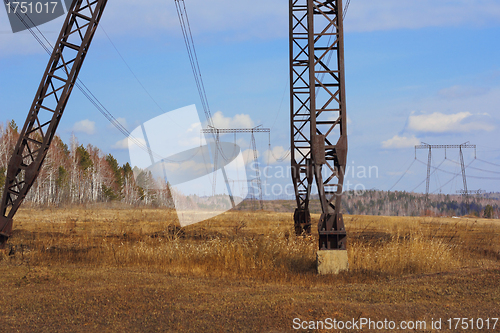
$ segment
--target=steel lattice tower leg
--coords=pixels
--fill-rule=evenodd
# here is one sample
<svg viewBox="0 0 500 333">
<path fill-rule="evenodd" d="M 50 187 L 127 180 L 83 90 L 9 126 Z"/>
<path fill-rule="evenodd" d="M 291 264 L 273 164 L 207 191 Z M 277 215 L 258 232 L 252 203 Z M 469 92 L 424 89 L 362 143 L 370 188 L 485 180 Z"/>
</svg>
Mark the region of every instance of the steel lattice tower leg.
<svg viewBox="0 0 500 333">
<path fill-rule="evenodd" d="M 464 159 L 463 154 L 462 147 L 461 145 L 459 149 L 461 167 L 463 182 L 463 186 L 464 188 L 463 193 L 463 197 L 465 197 L 466 209 L 466 214 L 468 215 L 470 211 L 469 196 L 468 192 L 466 176 Z"/>
<path fill-rule="evenodd" d="M 12 231 L 12 219 L 38 175 L 70 95 L 73 89 L 106 4 L 107 0 L 90 1 L 74 0 L 71 5 L 45 72 L 31 107 L 8 167 L 5 187 L 1 204 L 0 227 L 0 246 L 4 245 Z"/>
<path fill-rule="evenodd" d="M 429 146 L 428 156 L 427 171 L 426 183 L 425 202 L 425 207 L 426 209 L 430 209 L 429 204 L 429 198 L 430 182 L 431 174 L 432 154 L 432 148 L 433 147 Z"/>
<path fill-rule="evenodd" d="M 468 214 L 470 209 L 469 194 L 472 192 L 467 189 L 466 171 L 466 167 L 464 161 L 463 153 L 463 149 L 467 149 L 471 148 L 476 149 L 476 145 L 469 144 L 469 142 L 467 142 L 459 145 L 431 145 L 424 143 L 415 146 L 415 158 L 417 158 L 416 153 L 417 149 L 424 149 L 428 150 L 427 178 L 426 181 L 426 208 L 430 208 L 428 206 L 429 202 L 428 200 L 430 179 L 431 173 L 431 165 L 432 149 L 445 149 L 445 159 L 446 157 L 446 149 L 459 149 L 460 162 L 462 173 L 463 183 L 464 187 L 462 193 L 466 207 L 467 213 Z"/>
<path fill-rule="evenodd" d="M 431 173 L 432 155 L 432 149 L 429 145 L 428 160 L 427 168 L 426 187 L 426 201 L 428 198 L 430 187 L 430 179 Z"/>
<path fill-rule="evenodd" d="M 253 151 L 255 173 L 255 177 L 254 182 L 256 183 L 258 194 L 258 201 L 260 206 L 260 210 L 264 210 L 263 201 L 263 194 L 261 178 L 260 173 L 260 167 L 258 161 L 258 154 L 254 132 L 252 130 L 251 137 L 251 143 Z M 257 195 L 255 195 L 255 200 L 257 200 Z"/>
<path fill-rule="evenodd" d="M 319 1 L 315 0 L 290 0 L 291 113 L 292 177 L 296 194 L 297 208 L 294 216 L 296 233 L 310 232 L 310 224 L 309 203 L 313 178 L 316 179 L 322 211 L 318 227 L 319 233 L 319 247 L 323 250 L 346 249 L 346 235 L 342 215 L 340 211 L 347 152 L 347 139 L 344 64 L 344 44 L 343 37 L 342 0 Z"/>
</svg>

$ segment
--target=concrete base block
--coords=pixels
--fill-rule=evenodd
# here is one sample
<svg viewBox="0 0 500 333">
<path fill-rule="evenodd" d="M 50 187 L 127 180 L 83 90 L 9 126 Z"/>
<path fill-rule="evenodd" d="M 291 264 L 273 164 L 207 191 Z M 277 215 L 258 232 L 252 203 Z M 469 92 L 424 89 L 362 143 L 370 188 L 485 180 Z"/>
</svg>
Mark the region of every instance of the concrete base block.
<svg viewBox="0 0 500 333">
<path fill-rule="evenodd" d="M 346 250 L 321 250 L 317 252 L 317 263 L 318 273 L 322 275 L 331 274 L 337 274 L 343 271 L 348 271 L 348 258 Z"/>
</svg>

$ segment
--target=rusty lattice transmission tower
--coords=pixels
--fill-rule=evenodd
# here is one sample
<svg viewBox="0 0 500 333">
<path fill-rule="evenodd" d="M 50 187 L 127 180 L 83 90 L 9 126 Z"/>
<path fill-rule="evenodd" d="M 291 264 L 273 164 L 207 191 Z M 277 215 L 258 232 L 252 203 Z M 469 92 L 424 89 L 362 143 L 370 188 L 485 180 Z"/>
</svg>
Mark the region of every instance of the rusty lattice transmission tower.
<svg viewBox="0 0 500 333">
<path fill-rule="evenodd" d="M 322 210 L 319 226 L 320 249 L 345 249 L 346 235 L 340 207 L 347 151 L 344 63 L 343 20 L 342 0 L 290 0 L 290 64 L 291 86 L 291 154 L 292 174 L 297 204 L 294 216 L 296 234 L 310 233 L 311 223 L 309 209 L 312 181 L 316 179 Z M 85 58 L 106 4 L 106 0 L 87 1 L 73 0 L 67 16 L 34 100 L 7 170 L 6 184 L 1 204 L 0 227 L 0 247 L 11 235 L 13 217 L 38 175 Z"/>
<path fill-rule="evenodd" d="M 77 78 L 87 54 L 92 40 L 107 2 L 107 0 L 88 1 L 74 0 L 68 9 L 68 13 L 31 107 L 8 166 L 4 191 L 2 196 L 0 222 L 0 248 L 11 235 L 13 217 L 39 174 L 41 168 L 69 98 L 74 87 L 77 82 Z"/>
<path fill-rule="evenodd" d="M 314 0 L 290 0 L 290 65 L 291 87 L 291 154 L 292 174 L 297 206 L 294 215 L 295 230 L 298 235 L 311 233 L 311 219 L 309 209 L 312 183 L 315 178 L 321 204 L 322 212 L 318 226 L 320 250 L 342 250 L 346 248 L 346 233 L 342 216 L 340 212 L 347 152 L 347 133 L 344 62 L 343 13 L 341 0 L 320 1 Z"/>
</svg>

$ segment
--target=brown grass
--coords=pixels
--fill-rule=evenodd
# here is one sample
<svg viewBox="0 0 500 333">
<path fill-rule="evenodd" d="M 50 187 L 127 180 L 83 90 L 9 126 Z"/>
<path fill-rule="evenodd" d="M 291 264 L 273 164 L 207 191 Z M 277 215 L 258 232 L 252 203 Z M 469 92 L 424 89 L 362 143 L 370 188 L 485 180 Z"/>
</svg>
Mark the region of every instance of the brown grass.
<svg viewBox="0 0 500 333">
<path fill-rule="evenodd" d="M 220 332 L 290 331 L 292 319 L 297 317 L 315 320 L 330 317 L 349 319 L 361 316 L 392 320 L 426 319 L 449 316 L 500 316 L 497 307 L 500 297 L 500 222 L 491 220 L 420 217 L 414 218 L 359 216 L 345 216 L 348 238 L 349 272 L 336 276 L 318 276 L 315 267 L 317 235 L 306 238 L 293 236 L 292 214 L 264 212 L 229 212 L 208 221 L 184 228 L 177 227 L 175 213 L 171 211 L 148 209 L 114 209 L 77 208 L 66 210 L 22 210 L 18 212 L 8 250 L 0 255 L 0 282 L 5 291 L 0 294 L 2 331 L 43 332 L 131 331 Z"/>
<path fill-rule="evenodd" d="M 26 210 L 19 213 L 13 238 L 10 243 L 16 253 L 10 260 L 37 266 L 77 264 L 98 267 L 139 267 L 174 274 L 221 277 L 236 277 L 281 282 L 303 280 L 304 275 L 315 277 L 316 237 L 294 237 L 292 228 L 291 215 L 286 213 L 250 212 L 229 212 L 211 220 L 181 229 L 176 226 L 174 212 L 154 209 L 134 210 L 79 209 L 75 210 Z M 345 216 L 349 239 L 348 251 L 351 275 L 367 276 L 436 273 L 466 268 L 495 266 L 500 255 L 499 237 L 500 227 L 497 223 L 484 220 L 462 220 L 435 218 L 410 218 Z"/>
</svg>

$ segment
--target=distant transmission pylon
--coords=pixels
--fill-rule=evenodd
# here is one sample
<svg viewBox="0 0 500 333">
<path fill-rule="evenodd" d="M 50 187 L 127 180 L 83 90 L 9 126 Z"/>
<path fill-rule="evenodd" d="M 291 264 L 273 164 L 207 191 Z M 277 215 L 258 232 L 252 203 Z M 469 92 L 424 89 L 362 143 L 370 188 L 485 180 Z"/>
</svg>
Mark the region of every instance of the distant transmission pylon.
<svg viewBox="0 0 500 333">
<path fill-rule="evenodd" d="M 467 214 L 469 214 L 469 208 L 470 210 L 469 201 L 469 193 L 467 186 L 464 158 L 463 157 L 463 149 L 472 148 L 476 151 L 476 145 L 473 145 L 468 142 L 458 145 L 431 145 L 422 142 L 422 145 L 415 145 L 415 157 L 416 155 L 416 149 L 424 149 L 428 150 L 427 178 L 426 179 L 426 206 L 428 206 L 428 199 L 430 183 L 431 169 L 431 165 L 432 149 L 445 149 L 445 157 L 446 155 L 446 149 L 459 149 L 460 160 L 461 170 L 463 181 L 463 191 L 461 191 L 462 195 L 465 199 Z"/>
<path fill-rule="evenodd" d="M 253 200 L 257 200 L 257 196 L 261 210 L 263 210 L 263 195 L 262 184 L 260 174 L 260 167 L 258 161 L 258 154 L 257 150 L 255 137 L 254 133 L 270 133 L 270 128 L 262 128 L 260 124 L 258 127 L 247 129 L 243 128 L 237 129 L 223 129 L 212 127 L 206 129 L 202 129 L 202 133 L 207 133 L 214 134 L 218 141 L 220 134 L 251 133 L 251 144 L 253 152 L 253 158 L 255 170 L 255 178 L 252 180 L 256 185 L 258 193 L 253 192 Z M 218 154 L 216 153 L 214 157 L 214 164 L 217 165 Z M 215 189 L 216 180 L 214 177 L 214 187 Z M 252 191 L 255 189 L 252 187 Z"/>
</svg>

